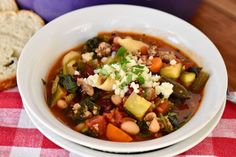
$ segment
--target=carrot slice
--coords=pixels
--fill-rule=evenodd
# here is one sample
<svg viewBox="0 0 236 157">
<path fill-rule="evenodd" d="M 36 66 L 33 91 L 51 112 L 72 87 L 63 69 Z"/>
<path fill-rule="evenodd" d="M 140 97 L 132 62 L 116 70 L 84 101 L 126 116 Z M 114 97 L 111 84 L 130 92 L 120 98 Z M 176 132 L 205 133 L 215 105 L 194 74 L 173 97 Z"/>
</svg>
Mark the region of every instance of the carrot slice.
<svg viewBox="0 0 236 157">
<path fill-rule="evenodd" d="M 106 135 L 108 139 L 112 141 L 123 142 L 129 142 L 133 140 L 131 136 L 130 136 L 126 133 L 117 127 L 110 123 L 107 126 Z"/>
<path fill-rule="evenodd" d="M 157 57 L 154 57 L 151 61 L 152 65 L 151 63 L 150 69 L 151 71 L 156 73 L 157 71 L 158 73 L 163 65 L 163 63 L 161 59 L 162 58 Z"/>
</svg>

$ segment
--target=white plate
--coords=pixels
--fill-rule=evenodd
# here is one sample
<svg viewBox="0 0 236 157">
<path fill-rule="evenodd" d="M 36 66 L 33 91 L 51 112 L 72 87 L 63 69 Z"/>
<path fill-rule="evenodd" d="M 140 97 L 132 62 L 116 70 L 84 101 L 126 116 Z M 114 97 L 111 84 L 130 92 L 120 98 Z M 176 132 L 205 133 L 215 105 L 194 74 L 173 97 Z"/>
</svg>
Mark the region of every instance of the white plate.
<svg viewBox="0 0 236 157">
<path fill-rule="evenodd" d="M 72 142 L 65 139 L 55 134 L 46 127 L 39 121 L 37 121 L 30 111 L 27 109 L 27 105 L 25 105 L 25 109 L 34 124 L 45 136 L 58 145 L 63 148 L 69 151 L 77 154 L 82 156 L 91 157 L 95 157 L 93 156 L 100 157 L 155 157 L 159 156 L 163 157 L 168 156 L 174 156 L 184 152 L 193 147 L 199 143 L 205 138 L 209 135 L 209 134 L 216 126 L 220 120 L 224 110 L 226 102 L 226 98 L 221 107 L 221 108 L 214 118 L 202 129 L 198 132 L 185 140 L 171 146 L 154 151 L 145 153 L 133 154 L 116 154 L 103 152 L 91 149 Z"/>
<path fill-rule="evenodd" d="M 181 141 L 191 136 L 204 127 L 215 115 L 219 110 L 225 97 L 227 86 L 227 72 L 222 58 L 219 52 L 211 41 L 207 37 L 194 27 L 182 20 L 169 14 L 156 10 L 148 8 L 128 5 L 105 5 L 81 9 L 64 15 L 49 23 L 34 35 L 24 48 L 20 57 L 17 72 L 17 80 L 20 93 L 26 102 L 26 107 L 29 103 L 28 109 L 35 114 L 35 118 L 56 134 L 66 139 L 85 146 L 96 149 L 113 152 L 141 152 L 166 147 Z M 135 31 L 153 35 L 168 41 L 175 45 L 179 48 L 183 47 L 187 47 L 186 53 L 192 56 L 206 71 L 210 73 L 210 78 L 206 85 L 201 105 L 196 113 L 189 122 L 174 132 L 160 138 L 139 142 L 132 142 L 128 143 L 122 142 L 113 142 L 98 139 L 79 134 L 56 119 L 49 109 L 44 97 L 45 89 L 41 79 L 45 78 L 52 65 L 61 54 L 82 42 L 94 36 L 99 32 L 104 31 L 113 31 L 111 30 Z"/>
</svg>

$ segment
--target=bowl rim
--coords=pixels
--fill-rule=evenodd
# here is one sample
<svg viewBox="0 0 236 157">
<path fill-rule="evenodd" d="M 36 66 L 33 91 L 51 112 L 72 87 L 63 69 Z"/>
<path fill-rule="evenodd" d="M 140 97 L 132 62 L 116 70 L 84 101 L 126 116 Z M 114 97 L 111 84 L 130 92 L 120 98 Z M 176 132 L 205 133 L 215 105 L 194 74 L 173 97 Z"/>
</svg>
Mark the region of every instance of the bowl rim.
<svg viewBox="0 0 236 157">
<path fill-rule="evenodd" d="M 24 60 L 27 59 L 27 50 L 30 46 L 34 39 L 41 35 L 39 34 L 51 27 L 49 26 L 55 25 L 61 22 L 67 18 L 72 17 L 83 12 L 94 10 L 105 9 L 110 8 L 134 9 L 153 12 L 155 14 L 162 14 L 162 15 L 175 20 L 180 21 L 184 24 L 198 32 L 211 46 L 217 54 L 218 59 L 222 64 L 223 73 L 225 74 L 224 79 L 224 86 L 223 90 L 226 94 L 227 82 L 227 74 L 225 65 L 223 60 L 219 52 L 212 42 L 201 32 L 193 26 L 185 21 L 167 13 L 158 10 L 145 7 L 138 6 L 132 5 L 123 5 L 113 4 L 111 5 L 101 5 L 89 7 L 73 11 L 62 16 L 57 18 L 49 23 L 35 34 L 26 45 L 23 50 L 19 60 L 17 71 L 17 79 L 19 91 L 22 97 L 23 97 L 27 104 L 31 104 L 32 98 L 30 98 L 27 92 L 28 86 L 24 85 L 24 81 L 22 72 L 24 71 Z M 202 128 L 213 118 L 220 108 L 220 106 L 215 112 L 211 114 L 210 118 L 206 120 L 204 124 L 193 130 L 186 135 L 184 135 L 180 138 L 174 139 L 172 141 L 161 144 L 157 146 L 150 145 L 150 143 L 155 144 L 158 139 L 156 139 L 140 142 L 125 143 L 117 142 L 106 141 L 89 137 L 82 137 L 86 135 L 73 137 L 62 131 L 58 127 L 54 125 L 50 125 L 46 119 L 42 119 L 42 115 L 35 114 L 35 116 L 39 121 L 43 123 L 54 132 L 60 136 L 76 143 L 89 147 L 96 149 L 113 152 L 119 151 L 120 152 L 134 152 L 147 151 L 159 148 L 165 147 L 183 140 L 189 137 L 194 134 Z M 31 106 L 27 106 L 32 113 L 36 113 L 34 108 Z M 222 95 L 222 97 L 217 99 L 222 101 L 226 95 Z M 80 139 L 87 139 L 87 141 L 83 141 Z M 70 132 L 71 134 L 73 130 L 69 128 L 71 130 Z M 171 135 L 171 134 L 164 136 L 165 137 Z M 79 142 L 77 137 L 80 137 Z M 176 132 L 175 130 L 172 134 Z M 136 145 L 139 144 L 139 147 Z"/>
</svg>

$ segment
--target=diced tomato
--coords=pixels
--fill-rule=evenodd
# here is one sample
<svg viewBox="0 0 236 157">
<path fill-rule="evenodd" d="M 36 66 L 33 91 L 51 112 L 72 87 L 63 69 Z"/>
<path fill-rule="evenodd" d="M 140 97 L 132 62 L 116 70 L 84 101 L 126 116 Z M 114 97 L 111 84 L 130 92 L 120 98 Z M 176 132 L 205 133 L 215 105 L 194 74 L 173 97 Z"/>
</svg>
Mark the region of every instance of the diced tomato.
<svg viewBox="0 0 236 157">
<path fill-rule="evenodd" d="M 99 116 L 101 115 L 97 116 L 86 121 L 86 125 L 89 127 L 93 127 L 97 125 L 98 129 L 97 131 L 100 136 L 101 136 L 105 135 L 106 131 L 107 122 L 105 118 L 103 117 L 105 116 Z"/>
<path fill-rule="evenodd" d="M 144 47 L 141 47 L 140 51 L 142 55 L 147 55 L 148 53 L 148 47 L 146 46 L 142 46 Z"/>
<path fill-rule="evenodd" d="M 165 101 L 161 103 L 157 106 L 156 110 L 158 113 L 162 113 L 163 114 L 167 113 L 167 112 L 170 108 L 171 106 L 169 101 Z"/>
<path fill-rule="evenodd" d="M 183 65 L 185 68 L 186 69 L 191 68 L 189 67 L 194 67 L 196 65 L 192 62 L 188 61 L 184 61 L 183 64 Z"/>
<path fill-rule="evenodd" d="M 82 73 L 83 78 L 84 77 L 87 77 L 91 75 L 94 75 L 94 68 L 90 65 L 86 64 L 85 67 L 85 68 Z"/>
<path fill-rule="evenodd" d="M 106 117 L 109 122 L 113 123 L 118 125 L 122 123 L 122 120 L 124 116 L 118 109 L 119 108 L 117 108 L 113 110 L 109 113 L 104 113 L 105 118 Z"/>
</svg>

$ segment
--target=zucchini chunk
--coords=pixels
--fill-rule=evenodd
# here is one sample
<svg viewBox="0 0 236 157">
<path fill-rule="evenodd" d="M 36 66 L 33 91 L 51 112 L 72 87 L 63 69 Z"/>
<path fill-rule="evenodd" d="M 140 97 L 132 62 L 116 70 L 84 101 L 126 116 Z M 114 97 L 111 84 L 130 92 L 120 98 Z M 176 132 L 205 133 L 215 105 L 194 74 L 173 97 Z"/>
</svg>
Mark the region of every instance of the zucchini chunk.
<svg viewBox="0 0 236 157">
<path fill-rule="evenodd" d="M 142 97 L 133 92 L 128 98 L 125 103 L 124 106 L 126 110 L 134 115 L 137 119 L 141 120 L 146 112 L 149 108 L 151 106 L 151 102 L 148 101 Z"/>
<path fill-rule="evenodd" d="M 181 82 L 183 83 L 185 87 L 188 87 L 192 84 L 196 77 L 196 74 L 193 72 L 183 72 L 180 77 Z"/>
<path fill-rule="evenodd" d="M 63 74 L 71 74 L 72 72 L 71 67 L 72 69 L 73 64 L 76 63 L 77 59 L 80 58 L 80 54 L 78 52 L 74 51 L 70 51 L 69 53 L 65 55 L 62 61 L 63 70 Z"/>
<path fill-rule="evenodd" d="M 163 76 L 170 78 L 175 79 L 179 78 L 182 68 L 182 64 L 180 63 L 177 64 L 165 67 L 160 70 L 160 75 Z"/>
</svg>

